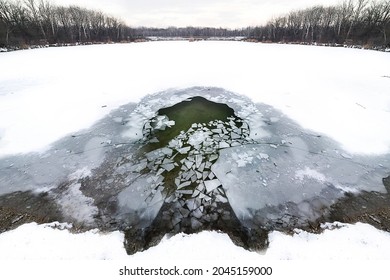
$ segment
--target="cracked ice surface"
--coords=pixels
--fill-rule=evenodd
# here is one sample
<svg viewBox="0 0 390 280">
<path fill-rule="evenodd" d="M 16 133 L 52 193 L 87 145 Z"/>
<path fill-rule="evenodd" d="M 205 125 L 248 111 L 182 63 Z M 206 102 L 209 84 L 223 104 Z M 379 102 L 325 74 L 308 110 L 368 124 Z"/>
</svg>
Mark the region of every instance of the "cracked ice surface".
<svg viewBox="0 0 390 280">
<path fill-rule="evenodd" d="M 126 215 L 133 214 L 137 215 L 140 219 L 150 221 L 154 219 L 161 207 L 163 203 L 163 197 L 161 193 L 162 189 L 161 188 L 157 188 L 156 192 L 152 193 L 154 189 L 159 186 L 159 183 L 156 184 L 157 179 L 153 180 L 152 176 L 141 176 L 134 181 L 130 186 L 119 193 L 118 198 L 118 204 L 121 209 L 121 212 L 128 214 Z"/>
<path fill-rule="evenodd" d="M 250 223 L 273 224 L 277 222 L 290 223 L 293 218 L 298 225 L 323 215 L 323 210 L 329 207 L 347 192 L 371 191 L 386 192 L 381 181 L 390 165 L 386 156 L 365 157 L 356 155 L 352 156 L 342 150 L 338 144 L 329 138 L 306 130 L 270 106 L 252 103 L 245 97 L 233 94 L 222 89 L 191 88 L 184 90 L 169 91 L 146 97 L 142 102 L 142 112 L 149 116 L 145 108 L 151 111 L 168 106 L 196 95 L 200 95 L 215 102 L 222 102 L 234 109 L 236 114 L 244 121 L 243 125 L 248 127 L 250 134 L 243 136 L 231 122 L 231 130 L 226 130 L 226 124 L 216 122 L 210 130 L 202 124 L 193 124 L 189 130 L 170 141 L 168 146 L 175 151 L 169 155 L 161 153 L 156 157 L 157 150 L 148 159 L 159 165 L 160 172 L 169 171 L 173 168 L 172 163 L 164 164 L 163 160 L 178 153 L 190 155 L 182 162 L 182 171 L 175 180 L 178 195 L 191 195 L 202 203 L 208 202 L 213 198 L 208 196 L 209 192 L 222 187 L 226 192 L 226 196 L 214 195 L 218 201 L 229 202 L 237 216 L 243 221 Z M 205 152 L 210 148 L 208 159 L 193 153 L 200 150 Z M 193 183 L 199 183 L 198 187 L 191 191 L 185 189 Z M 166 123 L 168 119 L 159 116 L 156 121 L 162 120 Z M 156 127 L 164 127 L 164 122 Z M 176 198 L 168 197 L 169 202 Z M 148 125 L 143 128 L 150 129 Z"/>
<path fill-rule="evenodd" d="M 220 150 L 220 156 L 217 162 L 212 166 L 212 170 L 224 187 L 228 199 L 237 216 L 243 221 L 250 223 L 271 224 L 276 222 L 291 223 L 294 218 L 297 224 L 320 217 L 328 207 L 347 192 L 371 191 L 386 192 L 381 180 L 385 176 L 390 164 L 386 156 L 371 157 L 363 156 L 347 156 L 337 143 L 326 137 L 305 130 L 275 110 L 265 105 L 257 104 L 258 111 L 265 112 L 260 121 L 267 123 L 266 129 L 260 125 L 264 137 L 257 138 L 257 143 Z"/>
<path fill-rule="evenodd" d="M 65 213 L 77 220 L 84 219 L 91 225 L 96 215 L 103 215 L 111 201 L 116 204 L 118 212 L 105 214 L 104 222 L 117 215 L 124 219 L 151 221 L 155 218 L 163 203 L 174 203 L 181 202 L 180 211 L 172 215 L 173 224 L 189 213 L 191 207 L 192 222 L 195 227 L 204 211 L 204 205 L 214 205 L 215 201 L 230 204 L 235 213 L 242 221 L 259 224 L 273 224 L 280 222 L 291 225 L 291 219 L 297 219 L 301 222 L 321 216 L 324 210 L 347 192 L 372 191 L 385 192 L 382 181 L 390 167 L 388 155 L 368 156 L 351 155 L 330 138 L 312 131 L 306 130 L 271 106 L 254 103 L 246 97 L 218 88 L 195 87 L 181 90 L 170 90 L 147 96 L 136 105 L 130 104 L 115 111 L 89 129 L 58 141 L 52 148 L 43 154 L 8 157 L 0 162 L 0 194 L 16 191 L 32 190 L 49 192 Z M 235 125 L 233 119 L 193 125 L 168 142 L 166 146 L 146 153 L 144 159 L 134 159 L 135 147 L 145 139 L 144 131 L 165 130 L 176 125 L 165 116 L 156 116 L 157 111 L 196 96 L 201 96 L 211 101 L 227 104 L 243 122 L 241 128 Z M 165 193 L 164 176 L 168 173 L 173 174 L 174 195 Z M 183 158 L 179 163 L 174 160 L 178 154 Z M 65 187 L 59 187 L 61 183 L 68 180 L 69 184 Z M 184 200 L 190 197 L 192 202 L 185 204 Z M 149 142 L 154 143 L 158 139 L 151 137 Z M 92 179 L 88 185 L 86 178 Z"/>
</svg>

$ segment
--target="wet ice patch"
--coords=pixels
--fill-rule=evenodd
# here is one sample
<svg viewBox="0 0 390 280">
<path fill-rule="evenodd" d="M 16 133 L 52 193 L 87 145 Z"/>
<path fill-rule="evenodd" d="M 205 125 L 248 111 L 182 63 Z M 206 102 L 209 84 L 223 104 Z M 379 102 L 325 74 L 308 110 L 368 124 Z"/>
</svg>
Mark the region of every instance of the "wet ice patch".
<svg viewBox="0 0 390 280">
<path fill-rule="evenodd" d="M 82 224 L 90 225 L 94 224 L 95 217 L 98 213 L 98 208 L 94 204 L 94 199 L 86 196 L 80 191 L 81 184 L 76 183 L 69 186 L 67 190 L 62 193 L 57 201 L 61 208 L 64 215 L 68 216 Z"/>
<path fill-rule="evenodd" d="M 267 134 L 252 144 L 239 147 L 228 147 L 220 151 L 220 156 L 218 160 L 212 167 L 212 171 L 220 180 L 232 207 L 239 218 L 243 221 L 257 221 L 263 225 L 279 224 L 287 227 L 293 224 L 303 224 L 308 220 L 316 219 L 322 215 L 323 211 L 348 192 L 356 193 L 363 190 L 385 192 L 382 182 L 390 165 L 389 161 L 384 157 L 372 158 L 355 156 L 351 157 L 339 147 L 337 143 L 325 137 L 309 131 L 305 131 L 289 119 L 270 107 L 258 104 L 258 111 L 262 113 L 258 120 L 266 124 Z"/>
<path fill-rule="evenodd" d="M 149 107 L 145 106 L 142 106 L 140 103 L 125 121 L 125 125 L 126 129 L 122 132 L 122 136 L 127 139 L 131 141 L 135 141 L 141 139 L 142 139 L 142 133 L 143 125 L 148 118 L 153 113 Z"/>
<path fill-rule="evenodd" d="M 244 167 L 251 164 L 253 159 L 253 156 L 252 156 L 247 153 L 238 154 L 233 152 L 232 155 L 233 160 L 235 160 L 237 164 L 238 167 Z"/>
<path fill-rule="evenodd" d="M 313 179 L 322 182 L 326 182 L 326 179 L 324 175 L 317 171 L 308 167 L 307 167 L 303 170 L 297 170 L 295 174 L 295 177 L 300 180 L 302 181 L 305 179 Z"/>
<path fill-rule="evenodd" d="M 162 192 L 163 190 L 161 182 L 157 177 L 150 174 L 149 176 L 142 176 L 138 178 L 134 181 L 118 195 L 118 206 L 120 207 L 122 215 L 132 215 L 136 214 L 140 219 L 144 220 L 149 221 L 153 220 L 156 216 L 162 205 L 164 200 Z"/>
<path fill-rule="evenodd" d="M 86 167 L 84 167 L 74 172 L 68 176 L 69 180 L 77 180 L 81 178 L 87 177 L 92 175 L 90 168 Z"/>
<path fill-rule="evenodd" d="M 168 225 L 178 231 L 182 220 L 193 229 L 201 229 L 204 222 L 208 224 L 222 217 L 226 218 L 224 211 L 218 208 L 222 204 L 230 203 L 235 214 L 245 223 L 249 220 L 268 229 L 276 227 L 290 228 L 294 225 L 301 225 L 306 220 L 319 218 L 328 207 L 347 192 L 355 192 L 360 190 L 385 191 L 381 181 L 389 168 L 389 161 L 387 157 L 366 160 L 356 155 L 350 156 L 335 143 L 325 136 L 305 130 L 273 108 L 262 104 L 255 104 L 246 98 L 221 89 L 192 88 L 183 90 L 173 90 L 146 97 L 135 107 L 119 116 L 115 110 L 111 117 L 101 123 L 107 123 L 107 129 L 101 129 L 98 124 L 86 137 L 81 133 L 70 136 L 65 145 L 63 141 L 57 147 L 67 147 L 62 149 L 54 148 L 47 153 L 39 155 L 39 159 L 46 164 L 38 165 L 35 156 L 31 161 L 35 164 L 26 168 L 25 159 L 0 162 L 6 168 L 0 170 L 12 170 L 4 176 L 0 176 L 0 184 L 21 186 L 19 182 L 47 183 L 45 173 L 61 172 L 66 179 L 73 181 L 86 177 L 90 178 L 78 181 L 83 185 L 70 183 L 67 190 L 62 184 L 59 190 L 45 189 L 56 196 L 65 214 L 78 222 L 93 223 L 95 215 L 108 215 L 101 219 L 111 227 L 132 225 L 144 220 L 149 223 L 141 223 L 141 229 L 150 226 L 157 216 Z M 159 110 L 177 102 L 190 102 L 193 96 L 204 96 L 210 100 L 227 104 L 237 115 L 216 120 L 196 122 L 167 137 L 167 142 L 162 143 L 156 131 L 167 133 L 179 126 L 179 121 L 170 120 L 167 115 L 158 115 Z M 165 212 L 158 216 L 164 202 L 170 204 L 174 210 Z M 98 201 L 99 213 L 92 197 Z M 56 185 L 50 180 L 50 186 Z"/>
<path fill-rule="evenodd" d="M 170 179 L 159 186 L 164 187 L 169 186 L 169 195 L 163 199 L 167 203 L 178 203 L 182 205 L 189 205 L 184 201 L 190 197 L 200 205 L 212 205 L 213 199 L 221 203 L 229 202 L 237 216 L 244 222 L 251 220 L 260 225 L 272 226 L 278 224 L 288 228 L 294 224 L 299 226 L 322 215 L 324 210 L 347 192 L 357 192 L 361 190 L 385 191 L 381 181 L 385 168 L 381 170 L 358 157 L 350 157 L 334 142 L 324 136 L 305 130 L 270 106 L 252 103 L 245 98 L 241 98 L 221 89 L 192 88 L 185 90 L 176 90 L 164 92 L 145 98 L 142 108 L 146 111 L 159 110 L 157 106 L 164 103 L 163 97 L 168 105 L 174 100 L 192 101 L 188 97 L 192 94 L 199 94 L 215 102 L 226 102 L 243 121 L 237 125 L 232 117 L 224 121 L 214 121 L 207 123 L 194 123 L 181 131 L 173 138 L 166 142 L 166 147 L 146 152 L 147 168 L 153 173 Z M 161 144 L 155 130 L 160 130 L 169 135 L 169 120 L 165 114 L 160 116 L 155 115 L 143 127 L 143 141 L 149 141 L 157 146 Z M 204 211 L 197 208 L 196 212 L 188 213 L 189 209 L 167 218 L 176 222 L 182 217 L 192 216 L 199 221 L 199 215 Z M 152 197 L 158 188 L 142 189 Z M 134 205 L 144 205 L 138 209 L 145 209 L 145 204 L 133 202 Z M 385 166 L 389 166 L 388 161 L 381 161 Z M 150 217 L 157 213 L 156 207 Z M 176 121 L 172 128 L 178 125 Z"/>
</svg>

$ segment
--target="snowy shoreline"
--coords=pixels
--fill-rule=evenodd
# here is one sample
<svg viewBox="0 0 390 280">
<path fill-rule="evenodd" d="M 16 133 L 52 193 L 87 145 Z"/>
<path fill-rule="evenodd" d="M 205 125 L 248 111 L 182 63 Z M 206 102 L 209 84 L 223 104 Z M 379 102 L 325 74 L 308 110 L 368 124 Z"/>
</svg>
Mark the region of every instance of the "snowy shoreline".
<svg viewBox="0 0 390 280">
<path fill-rule="evenodd" d="M 65 228 L 70 226 L 56 223 L 38 225 L 34 223 L 30 223 L 8 232 L 0 234 L 0 247 L 2 251 L 0 259 L 9 261 L 18 260 L 120 260 L 126 259 L 136 261 L 165 260 L 219 260 L 312 260 L 390 260 L 390 233 L 377 230 L 370 225 L 359 223 L 353 225 L 337 223 L 322 225 L 327 229 L 321 234 L 314 234 L 303 231 L 297 231 L 292 235 L 288 235 L 278 232 L 272 232 L 270 236 L 270 246 L 266 251 L 250 252 L 234 245 L 227 235 L 222 233 L 205 231 L 200 233 L 191 235 L 181 234 L 169 238 L 165 237 L 159 245 L 129 257 L 123 247 L 123 234 L 119 232 L 103 233 L 96 230 L 77 234 L 71 233 Z M 63 227 L 63 229 L 53 228 L 53 226 Z M 191 252 L 190 257 L 187 252 Z"/>
</svg>

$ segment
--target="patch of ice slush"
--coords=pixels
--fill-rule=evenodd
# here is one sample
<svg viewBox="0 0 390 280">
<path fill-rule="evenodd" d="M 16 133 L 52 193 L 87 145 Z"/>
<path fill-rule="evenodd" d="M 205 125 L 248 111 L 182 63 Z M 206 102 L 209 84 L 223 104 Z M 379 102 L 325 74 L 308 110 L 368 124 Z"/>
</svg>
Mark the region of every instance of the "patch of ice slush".
<svg viewBox="0 0 390 280">
<path fill-rule="evenodd" d="M 94 204 L 94 200 L 91 198 L 84 195 L 80 190 L 81 184 L 77 183 L 71 185 L 61 196 L 57 202 L 58 202 L 61 207 L 64 214 L 69 216 L 77 220 L 78 222 L 83 223 L 88 225 L 93 224 L 94 218 L 98 213 L 98 208 Z"/>
<path fill-rule="evenodd" d="M 204 132 L 206 131 L 197 131 L 190 135 L 187 143 L 193 146 L 198 146 L 204 142 L 205 142 L 208 137 L 209 137 L 210 133 L 210 131 Z"/>
<path fill-rule="evenodd" d="M 78 179 L 86 177 L 91 176 L 92 173 L 91 172 L 90 168 L 86 167 L 84 167 L 74 172 L 68 176 L 68 179 L 71 180 L 78 180 Z"/>
<path fill-rule="evenodd" d="M 326 178 L 325 175 L 315 170 L 308 167 L 304 167 L 306 168 L 303 170 L 297 170 L 295 174 L 295 177 L 300 180 L 304 180 L 304 178 L 311 178 L 321 182 L 326 182 Z"/>
<path fill-rule="evenodd" d="M 248 164 L 251 164 L 254 157 L 246 153 L 239 153 L 241 154 L 235 153 L 233 151 L 232 156 L 233 160 L 235 160 L 237 164 L 238 167 L 244 167 Z"/>
</svg>

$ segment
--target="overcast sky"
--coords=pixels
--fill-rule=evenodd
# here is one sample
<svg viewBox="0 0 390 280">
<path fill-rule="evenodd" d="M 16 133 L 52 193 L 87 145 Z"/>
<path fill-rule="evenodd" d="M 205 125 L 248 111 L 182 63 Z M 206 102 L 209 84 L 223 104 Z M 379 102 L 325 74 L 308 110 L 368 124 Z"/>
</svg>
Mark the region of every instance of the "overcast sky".
<svg viewBox="0 0 390 280">
<path fill-rule="evenodd" d="M 200 26 L 221 27 L 236 28 L 259 25 L 264 23 L 273 17 L 284 14 L 292 10 L 304 8 L 318 4 L 329 5 L 341 2 L 343 0 L 52 0 L 51 2 L 63 5 L 75 4 L 84 7 L 97 9 L 111 15 L 122 19 L 128 24 L 135 27 L 139 26 L 158 27 L 179 26 L 177 27 L 194 26 Z"/>
</svg>

